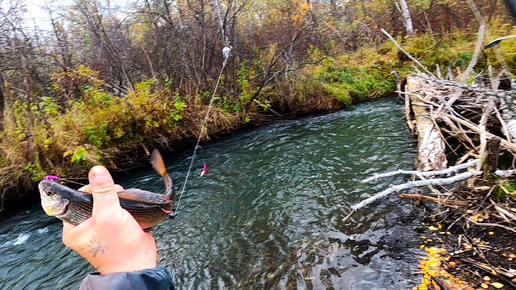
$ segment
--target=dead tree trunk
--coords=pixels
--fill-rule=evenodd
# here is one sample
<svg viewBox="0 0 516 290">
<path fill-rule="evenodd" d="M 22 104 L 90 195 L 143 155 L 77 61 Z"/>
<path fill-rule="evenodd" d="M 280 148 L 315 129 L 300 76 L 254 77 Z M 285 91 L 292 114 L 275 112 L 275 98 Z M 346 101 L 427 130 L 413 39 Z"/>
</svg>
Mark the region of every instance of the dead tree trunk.
<svg viewBox="0 0 516 290">
<path fill-rule="evenodd" d="M 412 104 L 412 109 L 414 113 L 417 124 L 418 140 L 418 154 L 416 162 L 416 166 L 417 170 L 425 171 L 440 170 L 447 167 L 447 159 L 444 151 L 445 147 L 445 143 L 438 129 L 439 128 L 434 128 L 434 123 L 430 117 L 430 113 L 425 106 L 417 105 L 422 102 L 419 99 L 417 90 L 420 90 L 424 88 L 419 79 L 412 76 L 407 76 L 407 84 Z"/>
</svg>

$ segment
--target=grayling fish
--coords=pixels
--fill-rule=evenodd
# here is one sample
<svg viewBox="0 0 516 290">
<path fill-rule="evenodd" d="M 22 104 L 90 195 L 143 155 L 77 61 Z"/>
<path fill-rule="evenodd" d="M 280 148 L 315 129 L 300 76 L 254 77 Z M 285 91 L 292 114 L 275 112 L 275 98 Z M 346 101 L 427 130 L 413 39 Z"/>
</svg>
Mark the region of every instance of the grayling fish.
<svg viewBox="0 0 516 290">
<path fill-rule="evenodd" d="M 119 198 L 121 207 L 127 210 L 135 219 L 144 230 L 149 230 L 169 217 L 173 217 L 173 210 L 176 193 L 172 179 L 167 173 L 162 157 L 158 150 L 154 150 L 151 157 L 151 162 L 155 170 L 163 177 L 165 185 L 165 194 L 159 194 L 143 190 L 133 188 L 124 190 L 117 193 Z M 81 223 L 92 216 L 93 199 L 91 194 L 71 189 L 54 181 L 41 181 L 38 186 L 40 193 L 42 206 L 46 214 L 50 216 L 54 216 L 64 221 L 77 225 Z"/>
</svg>

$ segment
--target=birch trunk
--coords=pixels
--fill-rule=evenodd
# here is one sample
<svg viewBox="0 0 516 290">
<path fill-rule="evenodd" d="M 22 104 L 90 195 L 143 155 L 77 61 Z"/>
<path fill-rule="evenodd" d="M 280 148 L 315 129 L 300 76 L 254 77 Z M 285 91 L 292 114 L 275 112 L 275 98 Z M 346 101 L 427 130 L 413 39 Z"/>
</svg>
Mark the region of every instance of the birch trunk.
<svg viewBox="0 0 516 290">
<path fill-rule="evenodd" d="M 445 143 L 440 134 L 438 128 L 434 128 L 434 122 L 429 118 L 430 112 L 425 107 L 414 104 L 419 101 L 415 93 L 411 93 L 412 108 L 417 123 L 416 127 L 419 135 L 418 140 L 418 155 L 416 163 L 417 170 L 423 171 L 440 170 L 447 167 L 447 159 L 444 151 L 445 147 Z M 411 76 L 407 76 L 407 84 L 409 92 L 415 92 L 423 88 L 419 78 Z"/>
<path fill-rule="evenodd" d="M 399 0 L 400 4 L 401 11 L 403 20 L 406 28 L 406 31 L 408 35 L 412 35 L 414 31 L 413 30 L 413 26 L 411 18 L 409 9 L 406 0 Z"/>
</svg>

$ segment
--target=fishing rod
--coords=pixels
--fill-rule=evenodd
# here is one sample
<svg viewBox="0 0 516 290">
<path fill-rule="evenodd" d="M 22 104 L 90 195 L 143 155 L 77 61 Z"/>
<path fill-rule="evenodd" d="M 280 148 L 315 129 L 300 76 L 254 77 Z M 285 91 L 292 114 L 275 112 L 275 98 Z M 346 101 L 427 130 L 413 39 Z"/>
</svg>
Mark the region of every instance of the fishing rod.
<svg viewBox="0 0 516 290">
<path fill-rule="evenodd" d="M 207 121 L 210 113 L 221 78 L 228 59 L 231 53 L 231 46 L 225 46 L 222 51 L 224 58 L 223 64 L 212 95 L 209 106 L 204 119 L 201 124 L 201 127 L 191 159 L 189 167 L 179 197 L 177 205 L 173 211 L 170 215 L 170 218 L 174 219 L 179 208 L 182 196 L 184 194 L 186 187 L 194 162 L 197 151 L 200 147 L 202 151 L 202 148 L 199 144 L 206 126 Z M 207 170 L 207 166 L 205 162 L 202 177 Z"/>
</svg>

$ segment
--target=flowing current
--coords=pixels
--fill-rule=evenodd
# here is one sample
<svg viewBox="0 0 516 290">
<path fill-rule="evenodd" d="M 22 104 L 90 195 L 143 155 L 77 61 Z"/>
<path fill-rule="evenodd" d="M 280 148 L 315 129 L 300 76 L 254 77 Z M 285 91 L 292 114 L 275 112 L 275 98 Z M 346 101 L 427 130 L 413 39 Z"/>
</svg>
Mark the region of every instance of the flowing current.
<svg viewBox="0 0 516 290">
<path fill-rule="evenodd" d="M 416 153 L 416 141 L 411 137 L 404 120 L 402 107 L 395 104 L 393 98 L 385 98 L 373 102 L 360 104 L 349 109 L 319 116 L 287 121 L 241 133 L 229 138 L 203 145 L 202 156 L 198 154 L 176 219 L 163 222 L 153 231 L 158 245 L 158 263 L 170 271 L 178 289 L 410 289 L 421 280 L 417 273 L 417 261 L 423 252 L 419 247 L 419 232 L 423 229 L 409 203 L 392 196 L 358 211 L 346 224 L 340 220 L 348 213 L 350 206 L 394 183 L 404 182 L 400 176 L 363 185 L 359 181 L 375 173 L 413 167 Z M 85 261 L 61 243 L 61 221 L 45 215 L 40 206 L 35 204 L 17 212 L 0 216 L 0 289 L 78 289 L 81 281 L 93 268 Z M 135 187 L 157 192 L 164 192 L 162 179 L 149 166 L 115 176 L 115 181 L 127 188 Z M 164 156 L 168 171 L 179 189 L 185 179 L 192 151 Z M 208 173 L 200 178 L 204 161 L 208 167 Z"/>
</svg>

